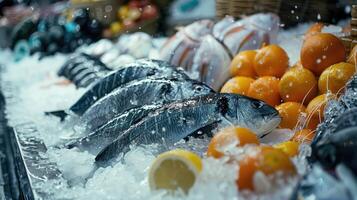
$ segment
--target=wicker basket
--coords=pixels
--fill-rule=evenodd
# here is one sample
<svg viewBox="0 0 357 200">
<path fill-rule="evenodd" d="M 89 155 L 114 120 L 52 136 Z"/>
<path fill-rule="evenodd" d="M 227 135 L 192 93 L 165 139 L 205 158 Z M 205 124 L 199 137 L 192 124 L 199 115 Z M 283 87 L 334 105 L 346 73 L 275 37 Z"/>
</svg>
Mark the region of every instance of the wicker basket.
<svg viewBox="0 0 357 200">
<path fill-rule="evenodd" d="M 352 5 L 351 16 L 350 27 L 351 25 L 351 32 L 346 35 L 347 36 L 340 37 L 345 47 L 347 53 L 349 53 L 352 49 L 357 43 L 357 5 Z"/>
<path fill-rule="evenodd" d="M 247 15 L 259 12 L 270 12 L 275 13 L 281 16 L 282 23 L 288 26 L 296 24 L 303 21 L 315 21 L 330 22 L 332 19 L 332 15 L 334 6 L 329 5 L 336 0 L 329 1 L 330 4 L 323 0 L 216 0 L 216 12 L 219 19 L 225 17 L 223 16 L 230 15 L 239 18 L 244 15 Z"/>
</svg>

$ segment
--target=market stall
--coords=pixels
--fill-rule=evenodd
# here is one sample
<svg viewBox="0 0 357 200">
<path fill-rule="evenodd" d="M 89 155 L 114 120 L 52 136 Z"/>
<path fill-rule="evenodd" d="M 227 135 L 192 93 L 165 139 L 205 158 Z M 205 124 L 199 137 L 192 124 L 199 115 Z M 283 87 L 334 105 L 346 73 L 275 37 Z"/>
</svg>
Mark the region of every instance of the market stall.
<svg viewBox="0 0 357 200">
<path fill-rule="evenodd" d="M 4 199 L 319 199 L 355 199 L 357 195 L 357 159 L 354 151 L 356 144 L 357 77 L 355 73 L 357 53 L 355 23 L 357 8 L 349 2 L 337 1 L 328 3 L 308 1 L 211 1 L 206 4 L 199 0 L 167 2 L 163 1 L 76 1 L 33 7 L 20 22 L 6 26 L 12 30 L 11 37 L 0 51 L 0 145 L 1 158 L 0 173 L 0 196 Z M 339 11 L 333 17 L 330 12 L 331 8 Z M 322 10 L 317 16 L 313 15 L 318 7 Z"/>
</svg>

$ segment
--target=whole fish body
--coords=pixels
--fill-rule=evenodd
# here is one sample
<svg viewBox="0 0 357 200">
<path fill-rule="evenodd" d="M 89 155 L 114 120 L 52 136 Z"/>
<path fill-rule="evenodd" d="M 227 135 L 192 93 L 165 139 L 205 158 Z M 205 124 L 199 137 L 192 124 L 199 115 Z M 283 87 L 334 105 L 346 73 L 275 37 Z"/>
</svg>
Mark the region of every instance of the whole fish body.
<svg viewBox="0 0 357 200">
<path fill-rule="evenodd" d="M 197 50 L 193 60 L 193 64 L 191 69 L 189 71 L 191 74 L 198 73 L 196 77 L 199 77 L 199 80 L 207 84 L 212 87 L 215 91 L 219 91 L 222 86 L 231 76 L 229 67 L 232 57 L 222 44 L 215 39 L 212 35 L 207 35 L 202 38 L 202 42 L 200 46 Z"/>
<path fill-rule="evenodd" d="M 59 75 L 57 76 L 62 76 L 66 77 L 69 76 L 71 70 L 77 65 L 81 63 L 85 62 L 89 59 L 89 55 L 82 53 L 78 55 L 76 55 L 67 60 L 62 66 L 57 73 Z"/>
<path fill-rule="evenodd" d="M 142 79 L 147 77 L 166 78 L 188 79 L 188 77 L 183 71 L 176 68 L 161 61 L 151 60 L 142 60 L 135 63 L 127 65 L 114 72 L 111 73 L 104 77 L 88 89 L 77 102 L 72 105 L 69 110 L 77 115 L 81 115 L 92 105 L 98 100 L 111 92 L 115 89 L 131 81 L 136 80 Z"/>
<path fill-rule="evenodd" d="M 231 94 L 208 94 L 208 95 L 196 97 L 168 104 L 157 110 L 123 133 L 113 142 L 102 150 L 96 157 L 96 162 L 98 166 L 105 166 L 109 164 L 123 153 L 125 153 L 130 149 L 130 145 L 141 145 L 157 143 L 167 145 L 171 145 L 188 136 L 196 131 L 216 123 L 220 126 L 233 125 L 237 125 L 249 128 L 256 132 L 258 136 L 262 136 L 275 128 L 280 122 L 280 118 L 278 112 L 272 107 L 261 101 L 249 98 L 244 96 Z"/>
<path fill-rule="evenodd" d="M 213 92 L 212 89 L 198 81 L 190 80 L 180 80 L 174 79 L 170 80 L 158 79 L 148 79 L 150 78 L 138 81 L 129 83 L 122 87 L 116 89 L 93 104 L 81 117 L 80 123 L 86 124 L 88 129 L 93 130 L 104 124 L 116 116 L 130 109 L 145 105 L 156 104 L 164 104 L 176 100 L 184 99 L 196 96 L 207 94 Z"/>
<path fill-rule="evenodd" d="M 314 151 L 314 155 L 316 160 L 320 163 L 326 168 L 332 170 L 339 164 L 343 163 L 344 164 L 351 168 L 353 172 L 357 175 L 357 155 L 355 151 L 357 147 L 357 126 L 353 126 L 355 127 L 350 127 L 339 131 L 330 136 L 327 141 L 323 144 L 318 145 Z"/>
<path fill-rule="evenodd" d="M 70 59 L 62 66 L 58 72 L 58 76 L 63 76 L 72 81 L 78 87 L 85 87 L 87 86 L 94 81 L 102 77 L 110 71 L 110 69 L 106 67 L 104 63 L 103 63 L 98 59 L 96 58 L 83 53 L 80 54 Z"/>
<path fill-rule="evenodd" d="M 147 105 L 137 108 L 133 108 L 114 118 L 102 126 L 95 130 L 89 134 L 70 143 L 66 145 L 68 149 L 69 148 L 77 148 L 82 151 L 87 151 L 92 154 L 97 155 L 101 150 L 112 142 L 122 134 L 126 130 L 137 123 L 142 119 L 152 112 L 161 107 L 160 105 Z"/>
</svg>

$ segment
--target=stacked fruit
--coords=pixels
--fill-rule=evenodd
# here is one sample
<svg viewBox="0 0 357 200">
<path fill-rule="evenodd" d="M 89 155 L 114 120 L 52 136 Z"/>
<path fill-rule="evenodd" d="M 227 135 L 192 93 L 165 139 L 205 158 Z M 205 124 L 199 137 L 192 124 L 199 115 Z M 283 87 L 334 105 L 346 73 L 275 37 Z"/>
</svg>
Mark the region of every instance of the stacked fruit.
<svg viewBox="0 0 357 200">
<path fill-rule="evenodd" d="M 229 127 L 223 129 L 214 136 L 208 146 L 207 156 L 214 159 L 218 159 L 230 165 L 237 166 L 238 170 L 236 174 L 232 174 L 232 176 L 236 175 L 236 185 L 238 190 L 249 190 L 253 192 L 272 192 L 262 190 L 262 185 L 261 181 L 269 181 L 273 186 L 275 181 L 279 181 L 286 180 L 296 175 L 296 169 L 290 157 L 296 156 L 298 151 L 297 146 L 296 149 L 286 148 L 279 146 L 274 147 L 266 145 L 261 145 L 255 133 L 246 128 L 238 127 Z M 184 193 L 188 193 L 190 188 L 194 185 L 202 169 L 202 162 L 199 156 L 191 152 L 183 150 L 174 150 L 161 154 L 154 162 L 149 173 L 149 182 L 151 189 L 164 189 L 170 191 L 182 190 Z"/>
<path fill-rule="evenodd" d="M 300 56 L 300 61 L 293 66 L 289 68 L 289 59 L 286 52 L 280 47 L 276 45 L 272 45 L 266 46 L 258 50 L 252 50 L 240 52 L 233 60 L 230 67 L 232 78 L 222 87 L 221 92 L 228 93 L 233 93 L 245 95 L 262 100 L 277 108 L 282 118 L 280 128 L 291 129 L 297 134 L 292 138 L 296 141 L 311 141 L 317 126 L 323 119 L 324 109 L 326 103 L 329 99 L 338 97 L 343 91 L 345 84 L 348 80 L 355 72 L 355 68 L 353 61 L 353 50 L 348 63 L 346 61 L 345 48 L 340 40 L 334 35 L 327 33 L 322 33 L 323 25 L 319 24 L 315 24 L 306 32 Z"/>
<path fill-rule="evenodd" d="M 333 35 L 328 33 L 322 33 L 323 25 L 317 23 L 309 29 L 305 36 L 300 56 L 300 61 L 290 68 L 288 54 L 278 45 L 265 46 L 258 50 L 251 50 L 240 52 L 233 60 L 230 67 L 232 78 L 222 87 L 221 92 L 245 95 L 262 100 L 275 107 L 281 116 L 282 120 L 279 126 L 283 129 L 292 129 L 295 133 L 288 141 L 272 146 L 261 144 L 255 133 L 248 129 L 241 127 L 231 127 L 223 129 L 214 136 L 208 145 L 207 156 L 238 166 L 236 185 L 239 190 L 248 190 L 256 192 L 262 192 L 262 182 L 269 180 L 269 185 L 274 183 L 274 177 L 278 174 L 280 180 L 288 179 L 295 176 L 297 172 L 291 158 L 297 156 L 299 152 L 299 146 L 303 143 L 308 144 L 313 140 L 315 128 L 324 119 L 324 110 L 326 103 L 329 99 L 337 98 L 343 92 L 345 84 L 355 72 L 355 60 L 357 48 L 352 51 L 348 61 L 346 61 L 345 49 L 341 41 Z M 187 193 L 194 184 L 197 177 L 202 168 L 201 160 L 199 156 L 185 150 L 175 150 L 163 154 L 156 159 L 150 171 L 149 182 L 152 189 L 182 190 Z"/>
<path fill-rule="evenodd" d="M 129 30 L 138 26 L 143 22 L 145 21 L 154 19 L 158 17 L 158 8 L 148 0 L 141 1 L 135 0 L 131 0 L 128 4 L 121 6 L 118 10 L 118 21 L 114 22 L 110 25 L 110 35 L 117 35 L 122 32 L 126 30 Z"/>
</svg>

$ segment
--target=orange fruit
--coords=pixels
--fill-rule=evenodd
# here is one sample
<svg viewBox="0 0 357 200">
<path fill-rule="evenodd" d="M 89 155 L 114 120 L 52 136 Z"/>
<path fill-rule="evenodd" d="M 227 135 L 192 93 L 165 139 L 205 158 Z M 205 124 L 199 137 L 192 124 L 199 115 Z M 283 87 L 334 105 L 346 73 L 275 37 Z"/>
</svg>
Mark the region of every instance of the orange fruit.
<svg viewBox="0 0 357 200">
<path fill-rule="evenodd" d="M 247 77 L 237 76 L 227 81 L 224 85 L 221 90 L 221 93 L 232 93 L 236 94 L 247 95 L 251 83 L 254 82 L 254 79 Z"/>
<path fill-rule="evenodd" d="M 318 33 L 322 33 L 321 32 L 324 26 L 324 24 L 320 23 L 316 23 L 311 26 L 310 27 L 306 32 L 305 35 L 305 39 L 309 37 Z"/>
<path fill-rule="evenodd" d="M 286 72 L 281 79 L 279 85 L 279 89 L 280 95 L 283 100 L 287 102 L 287 101 L 300 102 L 300 103 L 304 102 L 308 102 L 317 95 L 317 82 L 315 77 L 313 73 L 307 69 L 298 67 L 294 67 Z"/>
<path fill-rule="evenodd" d="M 305 112 L 306 107 L 302 105 L 302 104 L 294 102 L 285 102 L 276 107 L 282 119 L 280 124 L 279 127 L 281 128 L 285 128 L 294 129 L 296 126 L 299 120 L 301 113 Z"/>
<path fill-rule="evenodd" d="M 319 90 L 321 94 L 327 93 L 327 91 L 332 92 L 330 93 L 336 94 L 340 92 L 350 78 L 354 75 L 355 71 L 355 66 L 349 63 L 341 62 L 333 65 L 324 70 L 319 79 L 318 84 Z"/>
<path fill-rule="evenodd" d="M 357 59 L 357 45 L 355 45 L 351 51 L 349 56 L 347 62 L 351 64 L 356 65 Z"/>
<path fill-rule="evenodd" d="M 307 114 L 311 114 L 317 116 L 321 116 L 323 119 L 324 115 L 324 111 L 326 104 L 328 100 L 327 95 L 325 94 L 323 94 L 316 97 L 310 101 L 306 109 Z"/>
<path fill-rule="evenodd" d="M 310 129 L 315 130 L 318 124 L 322 122 L 324 118 L 324 111 L 326 104 L 328 100 L 328 96 L 325 94 L 315 97 L 313 100 L 312 99 L 309 103 L 306 109 L 307 115 L 307 128 Z"/>
<path fill-rule="evenodd" d="M 299 143 L 294 141 L 287 141 L 285 142 L 284 142 L 274 145 L 274 147 L 281 150 L 285 153 L 291 157 L 293 157 L 297 155 L 298 155 L 299 149 Z"/>
<path fill-rule="evenodd" d="M 322 121 L 324 119 L 318 116 L 316 116 L 312 115 L 314 116 L 309 116 L 306 122 L 306 127 L 307 129 L 316 130 L 317 127 Z"/>
<path fill-rule="evenodd" d="M 328 67 L 334 64 L 345 61 L 345 49 L 343 43 L 335 36 L 331 34 L 327 33 L 316 33 L 306 38 L 303 44 L 300 55 L 300 59 L 303 66 L 308 69 L 312 71 L 315 75 L 319 75 Z"/>
<path fill-rule="evenodd" d="M 256 80 L 252 83 L 251 84 L 248 91 L 248 96 L 252 97 L 253 98 L 265 101 L 267 103 L 272 106 L 276 106 L 276 105 L 280 104 L 281 99 L 279 93 L 279 81 L 277 78 L 270 76 L 264 76 L 266 77 L 261 77 Z"/>
<path fill-rule="evenodd" d="M 254 67 L 254 60 L 256 55 L 256 51 L 254 50 L 245 50 L 247 51 L 243 51 L 236 55 L 233 59 L 230 66 L 230 72 L 232 76 L 245 76 L 253 78 L 255 78 L 256 74 L 253 65 Z"/>
<path fill-rule="evenodd" d="M 305 143 L 310 144 L 312 141 L 315 135 L 315 131 L 314 131 L 310 129 L 301 129 L 303 130 L 296 131 L 293 136 L 290 140 L 293 141 L 300 143 Z"/>
<path fill-rule="evenodd" d="M 266 175 L 270 175 L 278 172 L 282 172 L 283 174 L 290 175 L 296 174 L 296 170 L 294 165 L 287 154 L 280 150 L 269 146 L 261 146 L 257 148 L 258 152 L 251 155 L 247 153 L 244 158 L 239 161 L 239 170 L 237 182 L 236 182 L 239 189 L 245 189 L 254 190 L 253 181 L 254 174 L 258 171 L 260 171 Z"/>
<path fill-rule="evenodd" d="M 269 45 L 260 49 L 257 53 L 254 60 L 254 69 L 258 76 L 274 76 L 280 78 L 284 73 L 288 67 L 289 63 L 289 59 L 287 54 L 284 49 L 277 45 Z"/>
<path fill-rule="evenodd" d="M 243 146 L 246 144 L 259 144 L 259 141 L 257 137 L 253 132 L 246 128 L 236 127 L 229 127 L 222 130 L 215 135 L 210 142 L 208 146 L 207 155 L 212 157 L 219 158 L 223 156 L 224 155 L 228 155 L 229 153 L 229 149 L 225 149 L 225 146 L 226 147 L 233 144 L 237 146 Z"/>
</svg>

